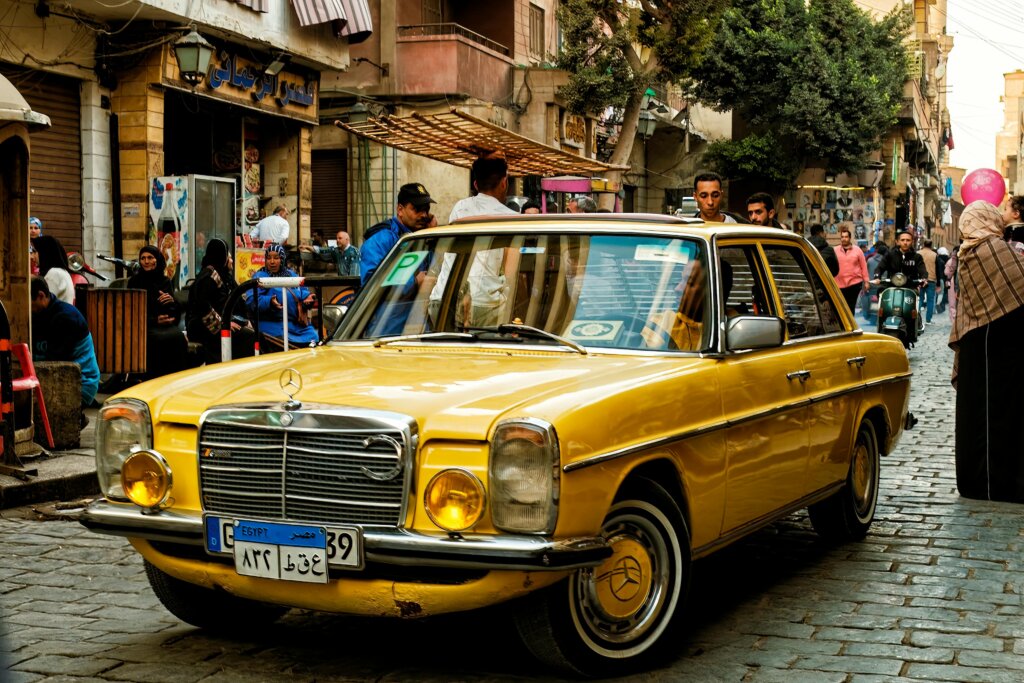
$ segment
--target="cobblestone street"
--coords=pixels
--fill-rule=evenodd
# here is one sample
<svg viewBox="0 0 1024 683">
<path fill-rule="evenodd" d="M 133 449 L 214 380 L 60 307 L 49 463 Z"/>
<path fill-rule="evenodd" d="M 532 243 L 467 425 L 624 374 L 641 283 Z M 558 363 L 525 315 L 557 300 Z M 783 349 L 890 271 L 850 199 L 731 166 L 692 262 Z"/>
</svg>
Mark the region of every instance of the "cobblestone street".
<svg viewBox="0 0 1024 683">
<path fill-rule="evenodd" d="M 1024 506 L 964 500 L 956 494 L 953 463 L 953 391 L 949 383 L 948 316 L 939 313 L 910 357 L 914 371 L 911 407 L 920 422 L 882 462 L 882 491 L 875 523 L 865 541 L 834 547 L 819 542 L 804 514 L 796 515 L 697 565 L 691 590 L 691 627 L 672 665 L 634 680 L 863 682 L 901 680 L 1006 682 L 1024 680 L 1023 557 Z M 537 679 L 547 676 L 519 646 L 504 609 L 404 623 L 294 612 L 264 635 L 209 636 L 176 620 L 160 606 L 147 585 L 140 560 L 123 538 L 94 535 L 72 520 L 38 520 L 23 510 L 4 510 L 0 525 L 0 664 L 10 669 L 0 679 L 10 682 L 126 681 L 163 683 L 277 681 L 294 682 L 372 680 L 484 681 Z"/>
</svg>

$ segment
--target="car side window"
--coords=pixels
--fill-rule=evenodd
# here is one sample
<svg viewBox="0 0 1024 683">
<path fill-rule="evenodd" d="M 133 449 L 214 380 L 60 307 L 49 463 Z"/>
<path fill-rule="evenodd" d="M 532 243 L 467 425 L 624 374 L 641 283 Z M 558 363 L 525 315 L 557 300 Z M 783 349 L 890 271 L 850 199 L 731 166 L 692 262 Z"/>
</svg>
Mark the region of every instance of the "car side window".
<svg viewBox="0 0 1024 683">
<path fill-rule="evenodd" d="M 728 246 L 719 249 L 719 258 L 721 270 L 722 296 L 725 303 L 725 316 L 730 317 L 738 315 L 769 315 L 768 300 L 761 279 L 757 274 L 756 267 L 758 259 L 754 246 Z"/>
<path fill-rule="evenodd" d="M 796 247 L 770 246 L 766 245 L 764 249 L 769 267 L 782 304 L 782 316 L 786 322 L 789 339 L 819 336 L 842 331 L 843 327 L 836 306 L 824 284 L 801 250 Z"/>
</svg>

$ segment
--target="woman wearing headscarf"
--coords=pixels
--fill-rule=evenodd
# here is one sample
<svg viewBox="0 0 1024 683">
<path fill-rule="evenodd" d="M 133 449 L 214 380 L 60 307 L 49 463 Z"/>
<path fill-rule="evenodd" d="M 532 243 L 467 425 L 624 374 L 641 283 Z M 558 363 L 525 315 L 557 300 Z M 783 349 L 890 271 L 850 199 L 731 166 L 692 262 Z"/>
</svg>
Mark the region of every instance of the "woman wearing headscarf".
<svg viewBox="0 0 1024 683">
<path fill-rule="evenodd" d="M 190 288 L 186 330 L 191 341 L 202 342 L 206 364 L 221 362 L 221 344 L 220 339 L 221 317 L 228 299 L 236 286 L 232 270 L 233 264 L 225 242 L 216 238 L 208 241 L 201 265 L 201 270 Z M 253 333 L 244 317 L 244 305 L 240 304 L 233 313 L 231 322 L 232 338 L 232 359 L 253 355 Z"/>
<path fill-rule="evenodd" d="M 307 287 L 299 287 L 284 289 L 284 295 L 280 288 L 257 289 L 253 306 L 258 317 L 261 335 L 267 343 L 267 350 L 281 350 L 283 346 L 283 335 L 285 319 L 288 325 L 289 347 L 309 346 L 316 343 L 319 338 L 317 331 L 309 322 L 307 308 L 315 304 L 315 296 Z M 297 274 L 285 265 L 285 250 L 282 245 L 272 244 L 265 249 L 265 267 L 255 274 L 253 278 L 270 277 L 297 277 Z"/>
<path fill-rule="evenodd" d="M 963 497 L 1024 503 L 1024 430 L 1020 427 L 1019 392 L 1024 383 L 1024 366 L 1019 361 L 1019 345 L 1024 336 L 1024 258 L 1005 242 L 1003 217 L 997 207 L 983 200 L 968 204 L 961 217 L 960 230 L 963 240 L 959 250 L 957 270 L 959 296 L 949 344 L 955 353 L 952 382 L 957 391 L 955 449 L 957 488 Z"/>
<path fill-rule="evenodd" d="M 127 287 L 147 290 L 147 378 L 154 378 L 186 369 L 188 347 L 186 338 L 179 328 L 181 311 L 172 294 L 173 290 L 172 284 L 165 274 L 166 261 L 158 248 L 151 246 L 143 246 L 139 253 L 140 270 L 129 278 Z"/>
<path fill-rule="evenodd" d="M 75 291 L 69 268 L 66 252 L 57 238 L 47 235 L 40 235 L 32 240 L 32 245 L 38 254 L 39 274 L 44 277 L 51 292 L 60 300 L 72 305 L 75 303 Z"/>
</svg>

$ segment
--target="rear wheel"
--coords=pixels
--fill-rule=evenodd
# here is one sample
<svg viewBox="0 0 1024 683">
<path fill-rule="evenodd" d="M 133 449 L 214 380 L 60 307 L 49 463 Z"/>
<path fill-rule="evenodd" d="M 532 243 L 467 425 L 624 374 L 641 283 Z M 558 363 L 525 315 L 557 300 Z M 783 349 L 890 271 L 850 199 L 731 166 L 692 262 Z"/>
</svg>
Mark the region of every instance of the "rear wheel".
<svg viewBox="0 0 1024 683">
<path fill-rule="evenodd" d="M 865 418 L 859 426 L 846 483 L 842 489 L 824 501 L 811 505 L 808 509 L 811 522 L 817 533 L 826 538 L 842 541 L 863 539 L 873 520 L 878 497 L 880 470 L 880 454 L 875 430 L 871 421 Z"/>
<path fill-rule="evenodd" d="M 174 578 L 147 561 L 145 565 L 146 575 L 155 594 L 167 610 L 186 623 L 202 628 L 213 630 L 247 631 L 273 623 L 287 612 L 289 608 L 239 598 L 221 590 L 209 589 Z"/>
<path fill-rule="evenodd" d="M 538 659 L 551 666 L 577 674 L 606 677 L 645 667 L 665 655 L 668 648 L 679 645 L 671 636 L 680 626 L 690 575 L 690 540 L 685 520 L 673 498 L 654 481 L 643 480 L 623 491 L 605 518 L 602 532 L 614 553 L 598 567 L 579 570 L 568 579 L 523 600 L 517 607 L 515 622 L 522 641 Z"/>
</svg>

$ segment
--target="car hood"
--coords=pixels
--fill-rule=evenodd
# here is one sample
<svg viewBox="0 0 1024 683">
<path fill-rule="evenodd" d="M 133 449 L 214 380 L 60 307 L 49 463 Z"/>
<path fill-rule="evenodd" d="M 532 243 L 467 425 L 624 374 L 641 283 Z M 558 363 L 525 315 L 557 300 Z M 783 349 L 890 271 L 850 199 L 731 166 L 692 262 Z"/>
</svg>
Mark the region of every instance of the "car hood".
<svg viewBox="0 0 1024 683">
<path fill-rule="evenodd" d="M 571 352 L 497 348 L 427 347 L 394 344 L 379 349 L 368 345 L 340 345 L 268 355 L 205 367 L 147 382 L 120 394 L 144 400 L 150 405 L 154 421 L 197 425 L 201 413 L 208 408 L 230 404 L 281 403 L 288 398 L 281 386 L 281 372 L 290 367 L 301 375 L 302 387 L 294 396 L 305 405 L 318 404 L 385 410 L 408 414 L 418 421 L 421 431 L 435 438 L 485 439 L 493 422 L 500 417 L 537 417 L 551 420 L 589 401 L 623 391 L 629 391 L 660 376 L 682 372 L 701 360 L 695 357 L 582 354 Z"/>
</svg>

